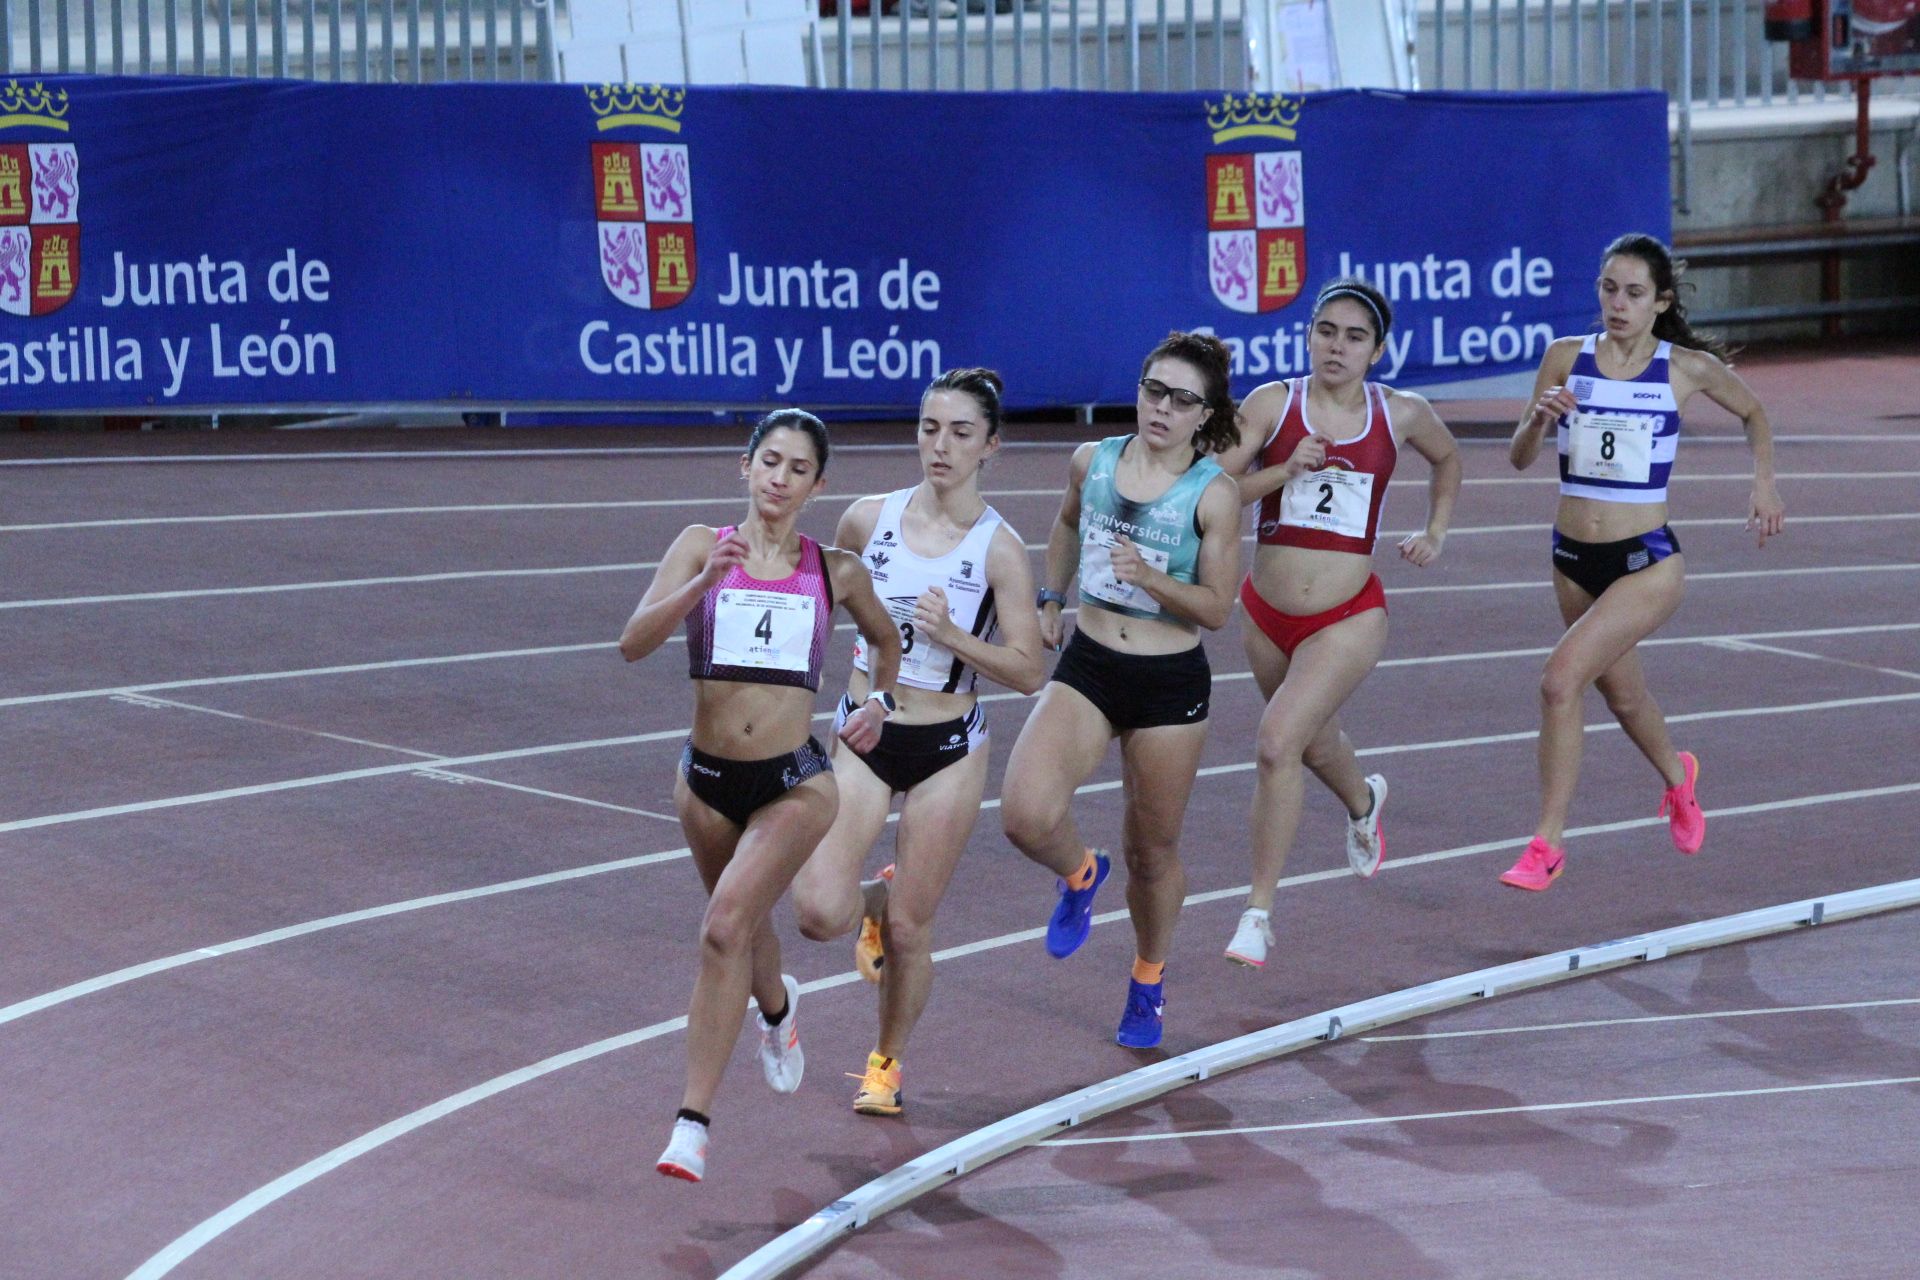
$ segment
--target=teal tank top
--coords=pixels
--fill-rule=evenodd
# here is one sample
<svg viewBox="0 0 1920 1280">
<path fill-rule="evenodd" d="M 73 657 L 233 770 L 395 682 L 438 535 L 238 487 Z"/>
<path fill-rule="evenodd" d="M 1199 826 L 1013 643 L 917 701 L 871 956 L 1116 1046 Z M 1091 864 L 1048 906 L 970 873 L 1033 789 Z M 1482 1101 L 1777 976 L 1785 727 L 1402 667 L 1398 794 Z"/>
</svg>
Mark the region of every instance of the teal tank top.
<svg viewBox="0 0 1920 1280">
<path fill-rule="evenodd" d="M 1097 446 L 1082 488 L 1079 521 L 1080 542 L 1079 593 L 1083 605 L 1103 608 L 1132 617 L 1164 620 L 1192 628 L 1192 622 L 1166 613 L 1145 590 L 1116 580 L 1111 569 L 1111 550 L 1120 534 L 1126 534 L 1147 562 L 1182 583 L 1194 583 L 1201 536 L 1197 528 L 1197 506 L 1209 482 L 1223 471 L 1211 457 L 1199 459 L 1161 496 L 1149 504 L 1127 500 L 1117 489 L 1115 475 L 1124 446 L 1136 436 L 1129 434 L 1104 439 Z"/>
</svg>

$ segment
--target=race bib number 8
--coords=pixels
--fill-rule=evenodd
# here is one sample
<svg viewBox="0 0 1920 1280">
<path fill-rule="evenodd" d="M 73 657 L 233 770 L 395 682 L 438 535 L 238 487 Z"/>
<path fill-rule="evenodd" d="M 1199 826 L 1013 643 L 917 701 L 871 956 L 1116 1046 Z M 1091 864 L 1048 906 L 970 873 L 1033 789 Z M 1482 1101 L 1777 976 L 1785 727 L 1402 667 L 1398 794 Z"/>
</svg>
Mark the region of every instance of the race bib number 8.
<svg viewBox="0 0 1920 1280">
<path fill-rule="evenodd" d="M 1283 524 L 1327 532 L 1345 537 L 1361 539 L 1366 537 L 1374 478 L 1372 474 L 1337 468 L 1328 468 L 1317 472 L 1304 474 L 1289 482 L 1282 491 L 1281 520 Z"/>
<path fill-rule="evenodd" d="M 1147 615 L 1158 615 L 1162 608 L 1146 591 L 1132 584 L 1120 582 L 1113 574 L 1111 554 L 1117 542 L 1116 534 L 1103 530 L 1090 531 L 1083 544 L 1080 573 L 1080 592 L 1084 597 L 1119 606 Z M 1133 547 L 1150 567 L 1164 571 L 1170 562 L 1169 553 L 1136 542 Z"/>
<path fill-rule="evenodd" d="M 1650 415 L 1590 412 L 1576 412 L 1568 415 L 1569 432 L 1568 471 L 1570 476 L 1645 485 L 1649 481 L 1652 446 L 1659 419 Z"/>
<path fill-rule="evenodd" d="M 805 672 L 809 667 L 813 636 L 816 602 L 812 596 L 744 589 L 722 589 L 718 594 L 714 616 L 713 661 L 716 665 Z"/>
</svg>

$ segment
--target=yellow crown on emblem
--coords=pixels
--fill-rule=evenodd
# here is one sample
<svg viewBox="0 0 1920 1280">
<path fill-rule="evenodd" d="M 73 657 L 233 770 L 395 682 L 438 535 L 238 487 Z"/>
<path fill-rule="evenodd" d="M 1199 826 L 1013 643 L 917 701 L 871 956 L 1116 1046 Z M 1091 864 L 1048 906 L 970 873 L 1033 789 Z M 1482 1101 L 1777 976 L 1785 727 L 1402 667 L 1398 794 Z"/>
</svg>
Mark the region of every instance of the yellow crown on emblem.
<svg viewBox="0 0 1920 1280">
<path fill-rule="evenodd" d="M 681 129 L 680 117 L 685 109 L 686 92 L 685 88 L 670 88 L 659 85 L 604 84 L 585 88 L 589 104 L 598 119 L 597 127 L 600 131 L 629 126 L 644 126 L 658 128 L 670 133 L 678 133 Z"/>
<path fill-rule="evenodd" d="M 1219 102 L 1206 102 L 1207 121 L 1215 144 L 1247 137 L 1266 136 L 1290 141 L 1295 139 L 1304 99 L 1301 95 L 1247 93 L 1239 96 L 1229 92 Z"/>
<path fill-rule="evenodd" d="M 0 91 L 0 129 L 23 126 L 37 126 L 65 132 L 70 128 L 64 118 L 70 107 L 69 96 L 65 88 L 50 94 L 39 81 L 23 88 L 18 81 L 9 79 Z"/>
</svg>

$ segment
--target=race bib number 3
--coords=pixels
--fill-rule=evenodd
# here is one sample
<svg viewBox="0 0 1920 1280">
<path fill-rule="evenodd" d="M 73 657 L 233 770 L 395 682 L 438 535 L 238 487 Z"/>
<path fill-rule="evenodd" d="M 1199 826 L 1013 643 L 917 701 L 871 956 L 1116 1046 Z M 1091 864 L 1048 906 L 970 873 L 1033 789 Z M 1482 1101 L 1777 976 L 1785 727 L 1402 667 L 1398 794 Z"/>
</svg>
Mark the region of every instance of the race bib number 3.
<svg viewBox="0 0 1920 1280">
<path fill-rule="evenodd" d="M 1080 574 L 1080 591 L 1083 596 L 1150 615 L 1161 613 L 1161 606 L 1146 591 L 1132 584 L 1120 582 L 1114 575 L 1111 554 L 1117 542 L 1116 534 L 1103 530 L 1089 532 L 1083 544 Z M 1164 571 L 1170 562 L 1170 554 L 1152 547 L 1135 543 L 1135 549 L 1149 566 Z"/>
<path fill-rule="evenodd" d="M 1281 520 L 1283 524 L 1327 532 L 1348 538 L 1365 538 L 1373 490 L 1373 474 L 1329 467 L 1320 471 L 1304 474 L 1289 482 L 1282 491 Z"/>
<path fill-rule="evenodd" d="M 882 602 L 900 633 L 901 651 L 900 680 L 928 687 L 945 680 L 952 669 L 953 655 L 951 650 L 932 641 L 922 633 L 915 616 L 916 597 L 884 597 Z M 869 657 L 864 638 L 855 634 L 855 660 L 865 665 Z M 948 618 L 954 619 L 950 609 Z"/>
<path fill-rule="evenodd" d="M 1568 416 L 1569 431 L 1568 472 L 1570 476 L 1645 485 L 1649 480 L 1653 438 L 1660 419 L 1649 415 L 1588 412 L 1576 412 Z"/>
<path fill-rule="evenodd" d="M 809 667 L 817 601 L 811 596 L 743 589 L 722 589 L 718 594 L 714 616 L 713 661 L 716 665 L 805 672 Z"/>
</svg>

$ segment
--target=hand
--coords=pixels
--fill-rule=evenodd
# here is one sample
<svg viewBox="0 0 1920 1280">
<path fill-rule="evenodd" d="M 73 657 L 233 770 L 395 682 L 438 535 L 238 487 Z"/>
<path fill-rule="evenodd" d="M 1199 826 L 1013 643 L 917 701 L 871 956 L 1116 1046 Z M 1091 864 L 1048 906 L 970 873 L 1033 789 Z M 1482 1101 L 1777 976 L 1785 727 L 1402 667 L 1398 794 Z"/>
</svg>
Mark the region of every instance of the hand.
<svg viewBox="0 0 1920 1280">
<path fill-rule="evenodd" d="M 710 588 L 723 580 L 732 569 L 744 563 L 749 553 L 749 546 L 744 536 L 736 529 L 725 538 L 717 541 L 713 549 L 709 553 L 698 579 L 703 588 Z"/>
<path fill-rule="evenodd" d="M 1418 567 L 1425 568 L 1434 562 L 1439 556 L 1445 540 L 1445 533 L 1435 535 L 1427 531 L 1406 537 L 1399 545 L 1401 556 Z"/>
<path fill-rule="evenodd" d="M 1763 547 L 1769 537 L 1780 533 L 1784 525 L 1784 505 L 1771 478 L 1756 478 L 1752 491 L 1749 516 L 1745 529 L 1756 534 L 1756 547 Z"/>
<path fill-rule="evenodd" d="M 1309 434 L 1297 446 L 1284 465 L 1290 479 L 1322 468 L 1325 462 L 1327 443 L 1326 439 L 1314 434 Z"/>
<path fill-rule="evenodd" d="M 1546 390 L 1532 409 L 1529 426 L 1541 428 L 1565 414 L 1578 411 L 1578 400 L 1563 386 L 1553 386 Z"/>
<path fill-rule="evenodd" d="M 917 633 L 936 644 L 947 645 L 953 627 L 947 599 L 943 588 L 932 586 L 923 592 L 915 602 L 913 620 Z"/>
<path fill-rule="evenodd" d="M 1057 651 L 1062 648 L 1064 639 L 1064 629 L 1063 606 L 1051 601 L 1039 609 L 1040 632 L 1044 647 L 1050 650 Z"/>
<path fill-rule="evenodd" d="M 1111 550 L 1110 558 L 1113 575 L 1118 582 L 1130 585 L 1139 584 L 1151 570 L 1136 547 L 1126 535 L 1121 534 Z"/>
<path fill-rule="evenodd" d="M 856 752 L 864 755 L 873 749 L 880 739 L 886 713 L 877 700 L 868 700 L 846 719 L 837 736 Z"/>
</svg>

